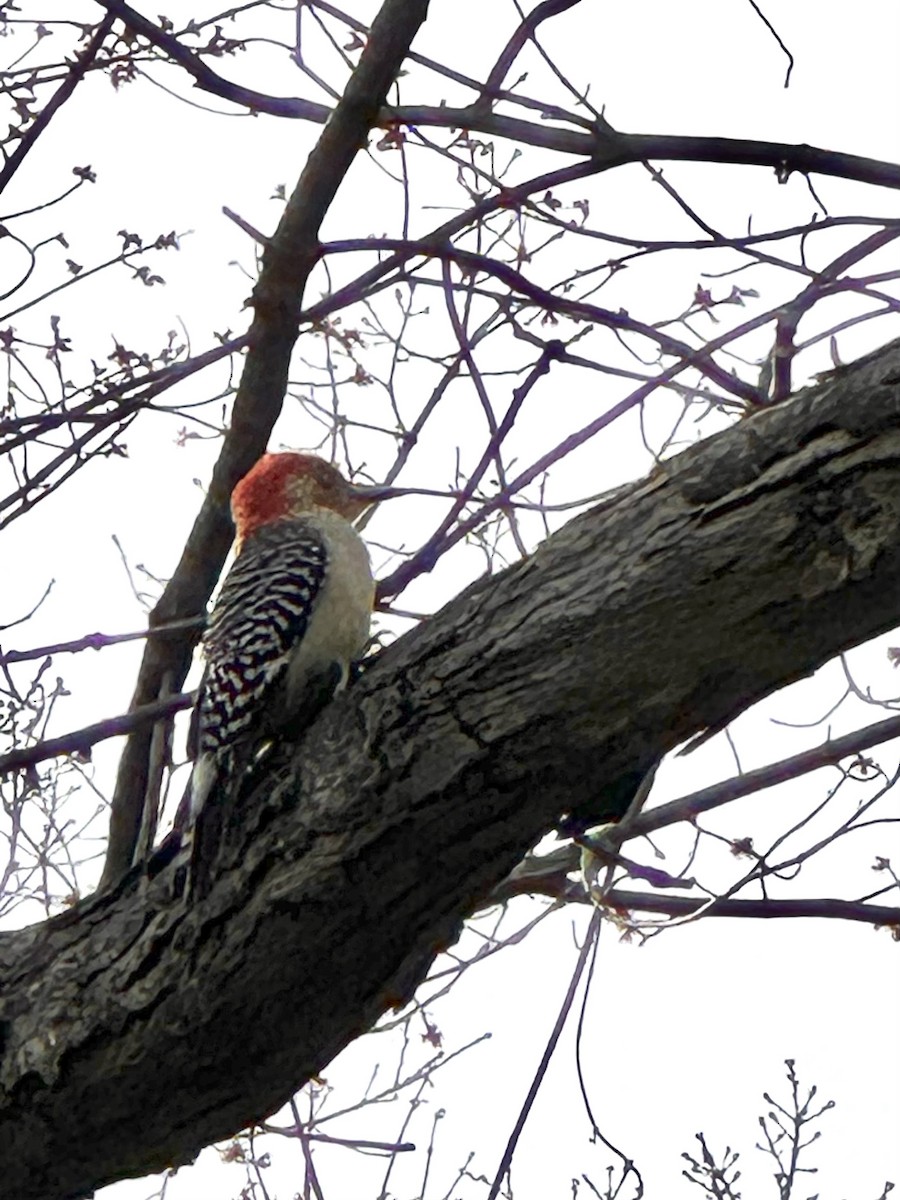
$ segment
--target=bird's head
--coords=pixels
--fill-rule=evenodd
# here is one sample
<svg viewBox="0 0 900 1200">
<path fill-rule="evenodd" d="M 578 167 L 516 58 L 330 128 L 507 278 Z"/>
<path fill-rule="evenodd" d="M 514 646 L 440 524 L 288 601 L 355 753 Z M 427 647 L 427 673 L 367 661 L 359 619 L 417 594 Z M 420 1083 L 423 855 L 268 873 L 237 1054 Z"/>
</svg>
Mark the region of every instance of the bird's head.
<svg viewBox="0 0 900 1200">
<path fill-rule="evenodd" d="M 319 456 L 297 452 L 266 453 L 237 484 L 232 493 L 231 508 L 239 542 L 261 526 L 283 519 L 296 517 L 322 509 L 334 511 L 349 521 L 354 521 L 371 503 L 397 493 L 393 489 L 358 485 L 348 482 L 337 468 Z"/>
</svg>

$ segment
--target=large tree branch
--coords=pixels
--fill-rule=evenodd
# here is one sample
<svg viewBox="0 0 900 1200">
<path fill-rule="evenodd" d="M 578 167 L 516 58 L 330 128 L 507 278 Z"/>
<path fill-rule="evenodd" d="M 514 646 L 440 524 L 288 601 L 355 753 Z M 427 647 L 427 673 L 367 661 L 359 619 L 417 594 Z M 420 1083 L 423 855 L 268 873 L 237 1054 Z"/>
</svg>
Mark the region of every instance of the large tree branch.
<svg viewBox="0 0 900 1200">
<path fill-rule="evenodd" d="M 292 758 L 272 761 L 252 796 L 210 805 L 198 830 L 205 868 L 190 906 L 172 896 L 173 868 L 157 861 L 46 925 L 0 937 L 0 1139 L 6 1151 L 0 1198 L 31 1200 L 76 1196 L 111 1180 L 184 1161 L 205 1144 L 274 1109 L 390 1005 L 403 1001 L 465 918 L 564 811 L 595 820 L 623 810 L 637 781 L 658 756 L 900 618 L 900 343 L 785 403 L 760 413 L 674 459 L 551 536 L 532 558 L 470 588 L 433 619 L 393 645 L 350 691 L 331 704 Z"/>
</svg>

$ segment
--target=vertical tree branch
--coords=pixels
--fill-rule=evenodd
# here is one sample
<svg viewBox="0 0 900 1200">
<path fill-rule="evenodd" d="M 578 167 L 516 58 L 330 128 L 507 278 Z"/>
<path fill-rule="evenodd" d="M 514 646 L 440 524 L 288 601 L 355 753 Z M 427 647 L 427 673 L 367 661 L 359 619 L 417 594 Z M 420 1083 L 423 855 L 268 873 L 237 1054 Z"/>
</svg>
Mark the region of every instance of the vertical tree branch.
<svg viewBox="0 0 900 1200">
<path fill-rule="evenodd" d="M 427 15 L 428 0 L 386 0 L 372 25 L 370 37 L 343 95 L 307 161 L 277 229 L 265 251 L 260 276 L 253 294 L 254 317 L 249 334 L 249 349 L 228 432 L 206 496 L 174 574 L 149 619 L 152 626 L 203 612 L 220 573 L 233 535 L 227 503 L 234 484 L 262 454 L 281 409 L 306 281 L 319 255 L 318 233 L 323 219 L 358 150 L 363 147 L 413 39 Z M 152 729 L 135 730 L 123 750 L 112 805 L 109 845 L 100 888 L 110 887 L 131 865 L 143 817 Z M 173 693 L 181 689 L 199 634 L 192 630 L 148 641 L 131 706 L 142 706 L 159 698 L 165 680 Z"/>
</svg>

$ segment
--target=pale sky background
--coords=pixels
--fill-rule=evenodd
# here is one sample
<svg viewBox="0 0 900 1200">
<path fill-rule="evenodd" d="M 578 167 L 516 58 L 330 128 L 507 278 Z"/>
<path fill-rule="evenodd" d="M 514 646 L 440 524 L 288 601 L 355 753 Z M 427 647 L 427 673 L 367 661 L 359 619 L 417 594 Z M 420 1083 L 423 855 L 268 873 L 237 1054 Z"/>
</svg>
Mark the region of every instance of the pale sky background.
<svg viewBox="0 0 900 1200">
<path fill-rule="evenodd" d="M 764 1089 L 784 1101 L 783 1059 L 795 1057 L 801 1081 L 837 1101 L 807 1162 L 820 1172 L 799 1185 L 794 1196 L 876 1200 L 887 1177 L 900 1183 L 900 949 L 885 932 L 839 922 L 705 922 L 671 931 L 641 947 L 605 927 L 588 1011 L 582 1058 L 592 1104 L 604 1134 L 638 1162 L 651 1200 L 679 1200 L 696 1192 L 680 1175 L 696 1131 L 742 1151 L 744 1197 L 776 1197 L 769 1161 L 753 1151 Z M 56 280 L 65 257 L 89 265 L 118 251 L 117 230 L 182 234 L 181 250 L 149 261 L 168 286 L 150 289 L 106 273 L 0 325 L 46 341 L 49 313 L 59 313 L 77 351 L 100 358 L 113 349 L 107 331 L 132 348 L 155 347 L 181 320 L 196 352 L 212 344 L 212 331 L 243 331 L 254 254 L 246 236 L 221 214 L 223 204 L 266 232 L 279 218 L 276 185 L 292 186 L 319 129 L 301 122 L 208 114 L 229 106 L 192 90 L 190 108 L 143 79 L 116 93 L 98 77 L 58 117 L 0 203 L 3 216 L 64 189 L 72 166 L 91 164 L 100 179 L 63 206 L 21 220 L 14 229 L 30 241 L 64 229 L 70 248 L 49 250 L 25 293 L 28 299 Z M 650 0 L 626 5 L 584 4 L 544 28 L 542 43 L 619 129 L 803 142 L 893 161 L 900 160 L 900 13 L 890 0 L 863 0 L 849 7 L 796 0 L 767 11 L 797 59 L 789 90 L 784 89 L 785 58 L 747 3 Z M 3 561 L 16 567 L 0 598 L 0 625 L 19 617 L 55 578 L 51 599 L 5 648 L 138 628 L 144 622 L 111 536 L 155 577 L 169 576 L 220 447 L 217 439 L 174 445 L 182 417 L 146 418 L 127 436 L 129 459 L 97 463 L 2 536 Z M 489 1031 L 492 1037 L 438 1074 L 407 1134 L 424 1147 L 435 1111 L 444 1109 L 427 1196 L 442 1197 L 472 1150 L 471 1173 L 492 1178 L 570 978 L 589 913 L 572 910 L 549 917 L 527 940 L 465 974 L 449 998 L 430 1010 L 450 1052 Z M 602 1190 L 608 1154 L 591 1145 L 575 1077 L 572 1022 L 559 1047 L 513 1163 L 513 1183 L 518 1200 L 569 1196 L 571 1179 L 586 1171 Z M 766 170 L 670 164 L 665 175 L 704 216 L 734 233 L 807 221 L 815 206 L 802 178 L 780 187 Z M 822 742 L 826 728 L 788 729 L 771 721 L 811 722 L 824 715 L 845 689 L 838 663 L 743 715 L 731 728 L 744 770 Z M 415 48 L 483 79 L 516 22 L 512 4 L 437 0 Z M 650 236 L 692 236 L 690 226 L 636 165 L 561 191 L 567 203 L 588 195 L 596 227 Z M 130 645 L 55 661 L 71 695 L 57 705 L 52 733 L 61 733 L 126 709 L 142 648 Z M 684 255 L 621 273 L 596 301 L 647 320 L 682 311 L 711 259 Z M 597 391 L 614 402 L 618 389 L 560 370 L 546 384 L 514 444 L 524 463 L 596 411 Z M 881 826 L 807 867 L 793 895 L 847 895 L 876 889 L 875 854 L 900 857 L 895 826 Z M 836 775 L 822 772 L 717 812 L 707 825 L 733 838 L 751 833 L 760 845 L 825 794 Z M 398 232 L 398 190 L 364 159 L 355 168 L 327 221 L 325 238 Z M 625 420 L 573 460 L 556 484 L 560 497 L 613 486 L 647 469 L 634 420 Z M 461 391 L 458 406 L 411 466 L 409 483 L 446 480 L 472 421 L 471 458 L 484 442 L 475 402 Z M 213 65 L 252 88 L 322 100 L 281 51 L 263 47 Z M 735 773 L 734 756 L 721 736 L 694 754 L 665 765 L 653 793 L 655 804 Z M 383 1168 L 348 1151 L 328 1147 L 315 1159 L 327 1199 L 377 1196 Z M 352 1045 L 326 1072 L 337 1108 L 353 1103 L 379 1058 L 392 1071 L 391 1034 Z M 403 596 L 404 607 L 434 610 L 482 571 L 481 553 L 464 548 Z M 168 1199 L 239 1196 L 243 1176 L 211 1151 L 168 1183 Z M 441 506 L 421 500 L 381 510 L 368 532 L 374 542 L 414 541 L 439 519 Z M 900 216 L 897 194 L 817 178 L 816 190 L 831 211 Z M 885 655 L 897 633 L 850 655 L 856 679 L 881 699 L 900 695 L 900 680 Z M 414 233 L 439 222 L 451 174 L 417 174 L 412 150 Z M 407 1106 L 404 1101 L 336 1122 L 331 1134 L 395 1139 Z M 274 1142 L 266 1182 L 270 1197 L 286 1200 L 303 1186 L 299 1147 Z M 895 317 L 858 327 L 839 340 L 845 362 L 900 334 Z M 403 83 L 403 102 L 460 103 L 471 97 L 417 73 Z M 388 1185 L 393 1195 L 416 1197 L 424 1165 L 419 1153 L 400 1163 Z M 883 713 L 857 702 L 840 708 L 828 727 L 839 734 L 879 718 Z M 310 434 L 293 405 L 277 428 L 273 444 L 301 445 Z M 101 1200 L 142 1200 L 160 1186 L 144 1180 L 104 1188 Z M 107 790 L 120 746 L 114 741 L 96 749 L 95 782 Z M 761 303 L 774 304 L 785 278 L 749 272 L 735 281 L 766 290 Z M 705 865 L 706 882 L 734 878 L 734 860 L 724 851 Z M 533 62 L 523 91 L 562 100 Z M 433 292 L 434 319 L 417 337 L 447 343 L 447 325 Z M 221 374 L 192 383 L 183 395 L 208 399 L 225 380 Z M 534 269 L 535 278 L 559 277 L 567 265 L 551 251 Z M 538 904 L 521 900 L 510 911 L 509 929 L 534 917 Z M 375 439 L 362 450 L 375 476 L 389 451 Z M 401 395 L 429 385 L 417 365 L 400 378 Z M 100 9 L 84 0 L 55 8 L 93 22 Z M 15 279 L 16 249 L 0 244 L 0 274 Z M 166 11 L 176 21 L 215 10 L 173 2 Z M 898 769 L 897 743 L 873 754 L 887 771 Z M 173 68 L 154 76 L 183 95 L 188 90 Z M 538 173 L 542 158 L 529 150 L 517 179 Z M 498 376 L 492 394 L 504 403 L 514 382 Z M 811 319 L 807 332 L 840 318 L 831 310 Z M 686 842 L 676 832 L 665 845 L 676 861 Z M 348 10 L 367 21 L 376 6 L 348 2 Z M 878 261 L 882 270 L 900 266 L 894 248 Z M 824 343 L 808 371 L 830 366 Z M 3 57 L 14 59 L 24 46 L 8 38 Z M 87 790 L 76 802 L 82 814 L 97 802 Z M 484 1194 L 469 1180 L 451 1194 Z M 383 573 L 388 556 L 376 549 L 372 559 Z M 830 253 L 851 242 L 835 234 Z"/>
</svg>

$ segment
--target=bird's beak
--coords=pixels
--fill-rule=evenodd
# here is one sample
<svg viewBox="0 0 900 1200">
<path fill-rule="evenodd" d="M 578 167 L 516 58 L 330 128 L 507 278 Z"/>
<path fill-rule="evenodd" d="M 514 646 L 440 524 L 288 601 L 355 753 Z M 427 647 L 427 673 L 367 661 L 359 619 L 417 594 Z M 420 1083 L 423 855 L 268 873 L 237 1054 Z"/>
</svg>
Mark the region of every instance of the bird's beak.
<svg viewBox="0 0 900 1200">
<path fill-rule="evenodd" d="M 398 497 L 408 494 L 408 489 L 393 487 L 389 485 L 366 485 L 352 484 L 352 494 L 362 502 L 370 504 L 384 500 Z"/>
</svg>

